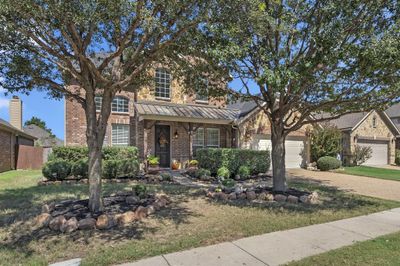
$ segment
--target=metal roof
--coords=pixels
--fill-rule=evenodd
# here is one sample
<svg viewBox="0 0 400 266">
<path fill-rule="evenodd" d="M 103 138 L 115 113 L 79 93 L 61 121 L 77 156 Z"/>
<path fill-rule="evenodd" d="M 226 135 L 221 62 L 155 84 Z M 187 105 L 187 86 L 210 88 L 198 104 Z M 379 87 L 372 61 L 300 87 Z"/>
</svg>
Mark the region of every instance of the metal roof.
<svg viewBox="0 0 400 266">
<path fill-rule="evenodd" d="M 233 109 L 222 108 L 213 106 L 185 104 L 164 103 L 158 102 L 135 102 L 135 108 L 140 116 L 147 117 L 154 117 L 159 116 L 164 117 L 175 118 L 179 121 L 177 118 L 188 118 L 200 121 L 205 120 L 211 120 L 215 122 L 227 123 L 235 121 L 239 114 L 239 110 Z"/>
</svg>

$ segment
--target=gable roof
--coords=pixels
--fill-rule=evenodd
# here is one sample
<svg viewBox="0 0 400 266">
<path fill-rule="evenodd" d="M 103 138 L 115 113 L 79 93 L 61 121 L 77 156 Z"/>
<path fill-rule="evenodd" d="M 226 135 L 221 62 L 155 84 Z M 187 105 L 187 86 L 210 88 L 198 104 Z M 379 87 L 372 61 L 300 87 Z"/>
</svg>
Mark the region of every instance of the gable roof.
<svg viewBox="0 0 400 266">
<path fill-rule="evenodd" d="M 238 116 L 237 118 L 241 118 L 245 116 L 255 109 L 256 107 L 257 109 L 257 104 L 252 100 L 250 100 L 246 101 L 241 99 L 227 105 L 227 108 L 230 109 L 238 110 L 239 111 Z"/>
<path fill-rule="evenodd" d="M 0 118 L 0 128 L 2 128 L 8 131 L 12 132 L 17 135 L 19 136 L 19 135 L 32 140 L 36 140 L 36 137 L 24 132 L 25 131 L 20 130 L 17 128 L 13 126 L 8 122 L 3 119 Z"/>
<path fill-rule="evenodd" d="M 36 125 L 31 124 L 33 125 L 28 125 L 23 128 L 24 132 L 31 135 L 36 137 L 37 138 L 40 145 L 39 146 L 47 147 L 58 146 L 63 146 L 63 141 L 56 137 L 51 135 L 49 132 L 42 128 Z"/>
<path fill-rule="evenodd" d="M 400 103 L 396 104 L 391 106 L 385 111 L 388 116 L 392 118 L 393 117 L 400 117 Z"/>
</svg>

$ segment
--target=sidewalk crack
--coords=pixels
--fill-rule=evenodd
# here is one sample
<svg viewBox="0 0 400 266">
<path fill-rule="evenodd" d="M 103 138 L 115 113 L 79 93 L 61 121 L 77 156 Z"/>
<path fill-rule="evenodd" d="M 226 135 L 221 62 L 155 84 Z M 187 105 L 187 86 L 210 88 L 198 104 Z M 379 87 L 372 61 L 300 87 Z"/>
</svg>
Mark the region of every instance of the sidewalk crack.
<svg viewBox="0 0 400 266">
<path fill-rule="evenodd" d="M 239 246 L 232 242 L 229 242 L 246 253 L 252 257 L 259 261 L 265 265 L 269 266 L 269 264 L 263 261 L 247 251 Z"/>
</svg>

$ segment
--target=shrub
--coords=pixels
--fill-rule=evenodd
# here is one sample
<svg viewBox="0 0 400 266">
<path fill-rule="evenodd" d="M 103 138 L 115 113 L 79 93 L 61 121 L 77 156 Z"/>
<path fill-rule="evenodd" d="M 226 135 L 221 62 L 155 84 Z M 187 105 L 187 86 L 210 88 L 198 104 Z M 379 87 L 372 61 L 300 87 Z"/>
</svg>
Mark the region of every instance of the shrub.
<svg viewBox="0 0 400 266">
<path fill-rule="evenodd" d="M 135 193 L 135 194 L 141 198 L 147 197 L 146 196 L 146 195 L 148 191 L 147 187 L 143 185 L 139 184 L 140 185 L 135 185 L 132 189 Z"/>
<path fill-rule="evenodd" d="M 203 168 L 199 168 L 201 169 L 196 169 L 198 170 L 194 171 L 194 177 L 200 179 L 203 177 L 210 176 L 211 174 L 209 170 Z"/>
<path fill-rule="evenodd" d="M 106 160 L 111 160 L 115 159 L 124 160 L 130 159 L 128 160 L 138 160 L 138 156 L 139 152 L 137 147 L 129 146 L 125 147 L 107 147 L 103 148 L 102 153 L 103 151 L 103 159 Z"/>
<path fill-rule="evenodd" d="M 72 164 L 65 160 L 56 159 L 58 160 L 49 161 L 45 164 L 42 170 L 43 175 L 48 179 L 53 181 L 58 180 L 62 180 L 69 176 L 71 172 L 71 165 Z"/>
<path fill-rule="evenodd" d="M 139 171 L 139 164 L 137 160 L 131 159 L 123 159 L 125 160 L 120 160 L 118 165 L 117 174 L 118 177 L 133 178 L 134 178 L 138 175 Z"/>
<path fill-rule="evenodd" d="M 355 165 L 360 165 L 364 163 L 369 159 L 372 157 L 372 148 L 370 147 L 364 147 L 357 145 L 356 144 L 354 151 L 352 155 L 352 160 L 353 160 L 352 164 Z"/>
<path fill-rule="evenodd" d="M 243 165 L 239 167 L 238 171 L 238 175 L 239 175 L 241 179 L 245 179 L 249 178 L 250 174 L 250 168 L 247 166 Z"/>
<path fill-rule="evenodd" d="M 197 166 L 198 165 L 198 161 L 196 160 L 192 160 L 189 162 L 189 166 Z"/>
<path fill-rule="evenodd" d="M 395 163 L 396 165 L 400 165 L 400 150 L 397 149 L 395 155 Z"/>
<path fill-rule="evenodd" d="M 219 168 L 217 172 L 217 176 L 226 179 L 230 177 L 230 172 L 228 168 L 224 166 L 223 166 Z"/>
<path fill-rule="evenodd" d="M 149 155 L 147 159 L 148 159 L 148 163 L 151 165 L 158 165 L 159 163 L 159 158 L 153 155 Z"/>
<path fill-rule="evenodd" d="M 160 175 L 163 181 L 172 181 L 172 179 L 173 179 L 171 174 L 167 173 L 161 173 L 161 175 Z"/>
<path fill-rule="evenodd" d="M 77 178 L 87 178 L 88 176 L 88 159 L 84 158 L 73 163 L 71 169 L 71 174 Z"/>
<path fill-rule="evenodd" d="M 222 181 L 222 185 L 224 185 L 226 187 L 231 188 L 235 186 L 236 182 L 232 179 L 228 178 L 229 179 L 225 179 Z"/>
<path fill-rule="evenodd" d="M 330 170 L 337 169 L 340 167 L 341 167 L 341 161 L 334 157 L 326 156 L 319 158 L 317 162 L 317 167 L 322 171 L 326 171 Z"/>
<path fill-rule="evenodd" d="M 86 147 L 53 147 L 52 152 L 49 156 L 48 160 L 51 161 L 55 160 L 60 159 L 67 161 L 71 163 L 79 161 L 79 160 L 88 158 L 88 148 Z"/>
<path fill-rule="evenodd" d="M 310 138 L 311 146 L 311 158 L 313 162 L 317 161 L 320 158 L 326 156 L 336 157 L 341 151 L 341 132 L 335 127 L 329 126 L 325 126 L 321 128 L 317 126 L 312 133 Z"/>
<path fill-rule="evenodd" d="M 103 162 L 103 177 L 107 179 L 111 179 L 119 177 L 118 176 L 118 171 L 120 163 L 120 161 L 118 160 L 107 160 Z"/>
<path fill-rule="evenodd" d="M 249 167 L 251 174 L 255 174 L 267 172 L 270 167 L 270 151 L 259 151 L 242 149 L 222 148 L 209 148 L 207 149 L 198 149 L 196 152 L 196 158 L 199 163 L 199 167 L 202 168 L 209 169 L 212 175 L 216 175 L 219 168 L 223 166 L 228 168 L 229 172 L 232 174 L 238 173 L 239 167 L 243 165 Z"/>
</svg>

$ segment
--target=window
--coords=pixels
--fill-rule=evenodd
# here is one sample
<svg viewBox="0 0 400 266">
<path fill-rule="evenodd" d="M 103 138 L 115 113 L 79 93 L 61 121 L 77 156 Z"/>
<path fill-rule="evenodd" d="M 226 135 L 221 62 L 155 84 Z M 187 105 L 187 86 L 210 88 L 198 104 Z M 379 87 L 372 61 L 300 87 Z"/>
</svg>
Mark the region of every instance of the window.
<svg viewBox="0 0 400 266">
<path fill-rule="evenodd" d="M 101 111 L 102 105 L 102 97 L 100 96 L 95 96 L 94 100 L 95 102 L 96 107 L 96 111 Z"/>
<path fill-rule="evenodd" d="M 129 105 L 129 101 L 127 98 L 119 96 L 118 96 L 114 98 L 112 102 L 112 112 L 128 113 L 129 112 L 129 108 L 128 103 Z"/>
<path fill-rule="evenodd" d="M 204 128 L 198 128 L 193 136 L 193 146 L 200 147 L 204 147 Z"/>
<path fill-rule="evenodd" d="M 220 132 L 218 128 L 207 128 L 207 147 L 219 147 L 220 137 Z"/>
<path fill-rule="evenodd" d="M 208 102 L 208 80 L 206 79 L 199 79 L 196 86 L 196 96 L 195 100 L 199 102 Z"/>
<path fill-rule="evenodd" d="M 376 128 L 376 117 L 374 116 L 372 120 L 372 124 L 373 128 Z"/>
<path fill-rule="evenodd" d="M 129 111 L 129 101 L 127 98 L 119 96 L 117 96 L 113 99 L 112 104 L 112 112 L 128 113 Z M 95 100 L 96 107 L 96 111 L 100 112 L 102 107 L 102 97 L 100 96 L 95 96 L 94 100 Z"/>
<path fill-rule="evenodd" d="M 167 70 L 159 68 L 160 69 L 156 69 L 155 78 L 155 95 L 156 97 L 169 99 L 170 97 L 170 90 L 171 76 L 169 72 Z"/>
<path fill-rule="evenodd" d="M 129 125 L 123 124 L 112 124 L 112 134 L 111 138 L 112 142 L 112 146 L 128 146 L 129 144 Z"/>
</svg>

